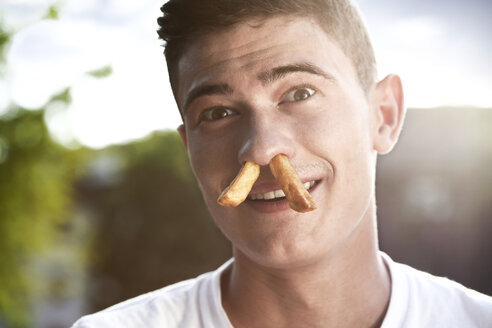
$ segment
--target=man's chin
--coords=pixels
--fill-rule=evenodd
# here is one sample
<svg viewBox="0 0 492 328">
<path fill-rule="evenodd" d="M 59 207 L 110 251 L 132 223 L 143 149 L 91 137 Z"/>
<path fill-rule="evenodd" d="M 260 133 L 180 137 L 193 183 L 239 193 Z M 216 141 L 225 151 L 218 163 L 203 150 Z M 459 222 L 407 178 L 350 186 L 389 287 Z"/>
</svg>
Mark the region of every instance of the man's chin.
<svg viewBox="0 0 492 328">
<path fill-rule="evenodd" d="M 322 255 L 316 253 L 320 250 L 309 244 L 296 241 L 288 242 L 290 241 L 276 242 L 268 241 L 263 243 L 258 244 L 256 248 L 252 248 L 253 244 L 249 244 L 247 249 L 242 250 L 236 247 L 234 249 L 234 254 L 236 261 L 243 263 L 248 263 L 265 269 L 274 270 L 285 270 L 291 272 L 304 268 L 316 262 Z"/>
</svg>

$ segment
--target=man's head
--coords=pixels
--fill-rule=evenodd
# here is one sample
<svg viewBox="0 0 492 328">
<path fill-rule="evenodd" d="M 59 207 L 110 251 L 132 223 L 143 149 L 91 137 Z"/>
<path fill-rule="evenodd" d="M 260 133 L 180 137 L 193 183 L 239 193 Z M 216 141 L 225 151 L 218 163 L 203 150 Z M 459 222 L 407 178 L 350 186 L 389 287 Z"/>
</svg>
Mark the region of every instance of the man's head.
<svg viewBox="0 0 492 328">
<path fill-rule="evenodd" d="M 347 0 L 216 0 L 212 1 L 202 0 L 171 0 L 161 7 L 161 11 L 165 14 L 157 20 L 160 27 L 158 34 L 166 43 L 165 52 L 171 84 L 174 93 L 176 96 L 179 77 L 177 69 L 177 63 L 188 47 L 196 40 L 206 34 L 223 30 L 235 24 L 252 18 L 263 19 L 283 15 L 290 16 L 309 17 L 313 19 L 334 39 L 354 65 L 361 86 L 367 92 L 376 80 L 376 66 L 374 52 L 366 29 L 356 8 Z"/>
<path fill-rule="evenodd" d="M 215 221 L 234 246 L 236 258 L 243 257 L 255 263 L 280 268 L 291 268 L 315 261 L 349 245 L 358 247 L 358 251 L 375 245 L 374 230 L 375 209 L 374 189 L 376 154 L 389 151 L 396 141 L 403 117 L 403 100 L 399 78 L 393 75 L 375 84 L 372 77 L 365 80 L 369 84 L 364 88 L 353 54 L 313 16 L 293 14 L 287 10 L 287 14 L 253 15 L 221 28 L 198 32 L 175 54 L 170 42 L 167 56 L 178 56 L 169 63 L 175 96 L 185 123 L 178 129 L 186 146 L 192 167 L 207 206 Z M 276 154 L 284 154 L 289 158 L 304 183 L 311 187 L 310 193 L 319 208 L 311 212 L 301 214 L 291 210 L 286 200 L 275 194 L 280 187 L 267 166 Z M 219 206 L 216 201 L 221 192 L 236 175 L 242 163 L 248 160 L 261 166 L 260 175 L 246 201 L 234 208 Z M 333 30 L 343 35 L 345 27 L 338 18 L 333 24 Z M 335 0 L 331 8 L 353 10 Z M 195 17 L 203 9 L 198 6 L 186 8 L 196 13 L 186 15 Z M 172 21 L 160 20 L 167 30 L 172 30 Z"/>
</svg>

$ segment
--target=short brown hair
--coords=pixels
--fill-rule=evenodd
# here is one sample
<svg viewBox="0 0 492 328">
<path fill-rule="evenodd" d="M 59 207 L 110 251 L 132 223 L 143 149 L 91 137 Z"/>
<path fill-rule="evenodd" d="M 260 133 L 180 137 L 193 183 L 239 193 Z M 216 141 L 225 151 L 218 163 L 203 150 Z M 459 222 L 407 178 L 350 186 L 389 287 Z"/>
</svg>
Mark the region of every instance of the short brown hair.
<svg viewBox="0 0 492 328">
<path fill-rule="evenodd" d="M 158 31 L 159 37 L 166 42 L 164 53 L 166 57 L 171 86 L 176 97 L 178 81 L 177 65 L 180 58 L 196 37 L 215 31 L 224 29 L 245 20 L 252 18 L 265 18 L 282 15 L 308 17 L 314 18 L 327 34 L 334 38 L 355 67 L 361 87 L 367 92 L 376 79 L 376 68 L 375 57 L 368 33 L 357 9 L 349 0 L 170 0 L 160 8 L 164 15 L 157 20 L 160 27 Z"/>
</svg>

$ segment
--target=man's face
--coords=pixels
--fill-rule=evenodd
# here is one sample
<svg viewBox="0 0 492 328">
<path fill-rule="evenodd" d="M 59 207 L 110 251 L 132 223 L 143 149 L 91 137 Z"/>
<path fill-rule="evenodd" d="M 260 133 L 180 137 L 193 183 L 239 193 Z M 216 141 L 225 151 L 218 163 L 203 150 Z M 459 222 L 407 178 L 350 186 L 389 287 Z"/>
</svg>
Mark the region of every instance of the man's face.
<svg viewBox="0 0 492 328">
<path fill-rule="evenodd" d="M 375 155 L 372 137 L 376 118 L 366 96 L 360 86 L 352 63 L 333 40 L 313 21 L 307 18 L 277 17 L 262 21 L 251 20 L 237 25 L 225 31 L 208 35 L 193 43 L 179 62 L 178 104 L 184 114 L 184 126 L 180 131 L 187 145 L 191 164 L 208 207 L 217 224 L 234 245 L 235 251 L 260 264 L 282 268 L 305 264 L 329 253 L 348 241 L 364 220 L 372 220 Z M 261 173 L 250 194 L 265 198 L 270 192 L 281 188 L 268 169 L 269 160 L 278 153 L 287 154 L 303 182 L 315 183 L 310 190 L 318 208 L 311 212 L 301 214 L 290 209 L 285 199 L 274 200 L 247 200 L 236 208 L 222 207 L 216 203 L 217 197 L 236 175 L 242 163 L 252 161 L 261 165 Z"/>
</svg>

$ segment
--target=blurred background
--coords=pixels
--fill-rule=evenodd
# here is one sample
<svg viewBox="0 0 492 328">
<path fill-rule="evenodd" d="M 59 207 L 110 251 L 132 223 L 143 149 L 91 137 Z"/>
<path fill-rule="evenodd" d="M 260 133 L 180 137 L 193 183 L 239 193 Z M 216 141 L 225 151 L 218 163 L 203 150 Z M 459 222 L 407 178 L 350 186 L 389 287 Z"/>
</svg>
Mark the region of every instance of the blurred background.
<svg viewBox="0 0 492 328">
<path fill-rule="evenodd" d="M 212 222 L 204 206 L 183 147 L 175 129 L 181 122 L 169 88 L 161 44 L 155 32 L 161 1 L 153 0 L 0 0 L 0 327 L 67 327 L 81 315 L 99 310 L 120 301 L 214 269 L 231 256 L 230 246 Z M 400 142 L 392 153 L 381 158 L 378 164 L 377 193 L 381 248 L 396 260 L 438 275 L 446 276 L 487 294 L 492 294 L 492 176 L 490 169 L 492 162 L 492 31 L 492 3 L 488 1 L 406 1 L 358 0 L 372 34 L 381 78 L 391 71 L 402 75 L 409 110 Z"/>
</svg>

